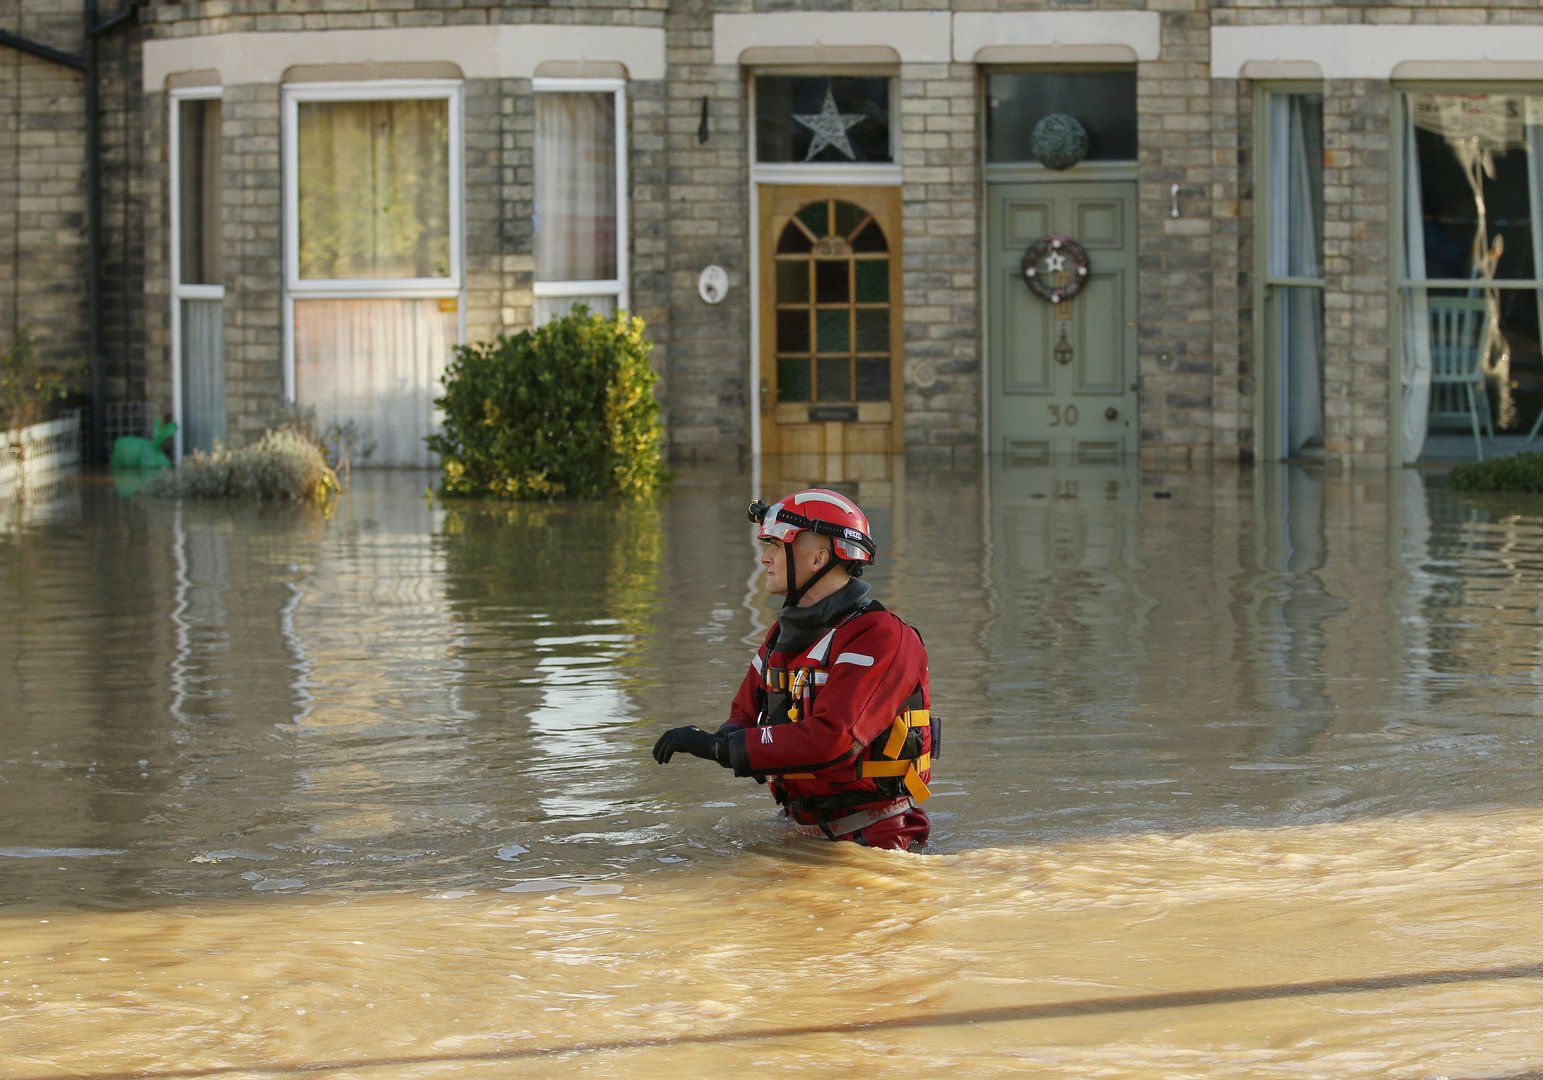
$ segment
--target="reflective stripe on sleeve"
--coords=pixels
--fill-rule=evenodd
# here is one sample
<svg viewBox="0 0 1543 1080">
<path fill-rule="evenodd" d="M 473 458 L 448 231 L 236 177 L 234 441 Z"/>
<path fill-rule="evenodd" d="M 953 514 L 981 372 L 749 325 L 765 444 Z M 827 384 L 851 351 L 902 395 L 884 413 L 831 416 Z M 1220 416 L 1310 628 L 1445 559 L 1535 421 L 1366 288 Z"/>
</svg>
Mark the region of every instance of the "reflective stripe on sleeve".
<svg viewBox="0 0 1543 1080">
<path fill-rule="evenodd" d="M 844 652 L 838 656 L 834 662 L 836 664 L 848 663 L 864 667 L 872 667 L 876 661 L 873 656 L 852 652 Z"/>
</svg>

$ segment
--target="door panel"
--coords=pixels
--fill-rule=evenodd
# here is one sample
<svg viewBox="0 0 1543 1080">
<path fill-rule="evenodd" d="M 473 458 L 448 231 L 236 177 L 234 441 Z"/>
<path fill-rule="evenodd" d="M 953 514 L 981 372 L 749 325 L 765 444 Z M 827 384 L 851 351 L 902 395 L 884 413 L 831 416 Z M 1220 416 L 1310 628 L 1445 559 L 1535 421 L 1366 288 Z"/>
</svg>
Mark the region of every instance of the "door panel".
<svg viewBox="0 0 1543 1080">
<path fill-rule="evenodd" d="M 1137 451 L 1135 185 L 1130 181 L 1088 181 L 1080 183 L 1053 182 L 991 185 L 988 191 L 988 329 L 991 449 L 1012 459 L 1048 460 L 1056 455 L 1082 461 L 1106 460 Z M 1086 250 L 1090 271 L 1083 288 L 1073 299 L 1056 305 L 1033 294 L 1024 282 L 1022 260 L 1029 245 L 1048 235 L 1070 236 Z"/>
<path fill-rule="evenodd" d="M 765 455 L 797 456 L 829 481 L 875 479 L 889 474 L 888 456 L 903 451 L 901 416 L 903 373 L 901 293 L 900 201 L 898 189 L 865 187 L 845 188 L 767 185 L 760 188 L 760 357 L 762 450 Z"/>
<path fill-rule="evenodd" d="M 1014 398 L 1026 395 L 1047 395 L 1053 390 L 1052 349 L 1044 346 L 1051 340 L 1053 312 L 1050 306 L 1036 300 L 1032 303 L 1021 302 L 1003 308 L 999 300 L 994 305 L 1003 337 L 1001 350 L 994 350 L 994 355 L 1002 357 L 998 366 L 1002 392 Z M 996 275 L 996 296 L 1011 297 L 1019 290 L 1028 292 L 1023 285 L 1020 270 L 1015 266 L 1000 268 Z"/>
</svg>

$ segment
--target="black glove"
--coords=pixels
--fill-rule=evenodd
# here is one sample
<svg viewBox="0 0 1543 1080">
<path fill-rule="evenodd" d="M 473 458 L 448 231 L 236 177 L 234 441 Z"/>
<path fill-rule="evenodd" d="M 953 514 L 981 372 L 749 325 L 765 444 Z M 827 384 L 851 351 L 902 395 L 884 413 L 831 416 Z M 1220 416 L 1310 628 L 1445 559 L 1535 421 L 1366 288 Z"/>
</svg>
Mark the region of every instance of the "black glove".
<svg viewBox="0 0 1543 1080">
<path fill-rule="evenodd" d="M 709 733 L 692 725 L 667 730 L 656 742 L 653 749 L 653 755 L 658 764 L 667 764 L 676 752 L 683 752 L 701 758 L 727 764 L 727 750 L 724 736 L 719 733 Z"/>
</svg>

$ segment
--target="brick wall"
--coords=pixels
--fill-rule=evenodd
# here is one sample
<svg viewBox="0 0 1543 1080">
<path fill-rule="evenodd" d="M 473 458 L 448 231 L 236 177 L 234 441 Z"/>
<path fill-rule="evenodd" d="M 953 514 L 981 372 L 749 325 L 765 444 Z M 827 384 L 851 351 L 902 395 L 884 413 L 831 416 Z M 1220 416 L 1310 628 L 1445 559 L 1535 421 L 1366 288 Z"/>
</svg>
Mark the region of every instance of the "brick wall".
<svg viewBox="0 0 1543 1080">
<path fill-rule="evenodd" d="M 85 360 L 88 349 L 85 292 L 87 272 L 85 99 L 83 74 L 76 69 L 0 46 L 0 348 L 9 343 L 19 326 L 28 327 L 39 340 L 40 354 L 56 363 Z M 80 13 L 38 0 L 12 0 L 0 4 L 0 24 L 17 35 L 76 57 L 84 57 L 83 27 Z"/>
<path fill-rule="evenodd" d="M 496 336 L 505 324 L 502 317 L 509 268 L 503 265 L 503 253 L 509 241 L 505 233 L 515 225 L 502 198 L 508 121 L 502 106 L 507 97 L 504 80 L 469 80 L 464 86 L 463 103 L 464 119 L 465 325 L 468 342 L 486 341 Z M 529 213 L 523 219 L 528 232 Z"/>
<path fill-rule="evenodd" d="M 1229 373 L 1236 378 L 1235 345 L 1218 354 L 1213 306 L 1218 253 L 1236 233 L 1235 229 L 1218 230 L 1219 210 L 1215 196 L 1230 170 L 1218 166 L 1213 141 L 1213 94 L 1209 73 L 1209 22 L 1206 4 L 1188 0 L 1161 5 L 1161 58 L 1138 66 L 1139 184 L 1139 306 L 1141 442 L 1144 459 L 1160 462 L 1186 461 L 1215 454 L 1219 435 L 1215 425 L 1218 386 Z M 1179 217 L 1172 216 L 1173 185 L 1178 185 Z M 1223 256 L 1235 265 L 1234 252 Z"/>
<path fill-rule="evenodd" d="M 1390 444 L 1390 321 L 1389 288 L 1391 280 L 1390 189 L 1390 144 L 1392 89 L 1386 82 L 1334 81 L 1325 86 L 1324 125 L 1325 158 L 1324 189 L 1325 358 L 1324 368 L 1325 451 L 1350 463 L 1381 462 L 1397 450 Z"/>
<path fill-rule="evenodd" d="M 283 395 L 280 131 L 281 88 L 276 85 L 225 86 L 222 110 L 222 151 L 224 282 L 226 412 L 227 438 L 234 446 L 249 442 L 261 434 Z"/>
<path fill-rule="evenodd" d="M 169 145 L 169 102 L 164 92 L 144 95 L 141 117 L 141 196 L 138 203 L 141 215 L 143 268 L 142 337 L 141 364 L 144 398 L 159 415 L 173 416 L 170 322 L 170 161 L 161 149 Z"/>
<path fill-rule="evenodd" d="M 98 38 L 99 106 L 101 110 L 102 248 L 101 252 L 102 350 L 105 395 L 108 401 L 146 401 L 144 358 L 144 252 L 146 240 L 142 207 L 148 190 L 142 134 L 141 50 L 138 35 L 126 28 Z"/>
<path fill-rule="evenodd" d="M 672 456 L 687 461 L 733 458 L 750 451 L 750 293 L 748 176 L 745 123 L 748 108 L 742 76 L 737 66 L 712 64 L 711 12 L 722 5 L 690 0 L 675 5 L 667 29 L 667 59 L 672 76 L 664 90 L 666 222 L 656 236 L 634 231 L 639 240 L 661 245 L 668 290 L 669 353 L 662 390 Z M 696 285 L 701 269 L 710 264 L 722 265 L 730 278 L 727 298 L 715 306 L 700 300 Z M 707 140 L 699 140 L 702 98 L 708 99 Z"/>
<path fill-rule="evenodd" d="M 983 234 L 979 185 L 978 85 L 972 65 L 905 65 L 899 80 L 897 105 L 901 112 L 901 163 L 903 167 L 905 370 L 905 432 L 908 459 L 924 465 L 959 466 L 980 458 L 982 370 L 980 238 Z"/>
</svg>

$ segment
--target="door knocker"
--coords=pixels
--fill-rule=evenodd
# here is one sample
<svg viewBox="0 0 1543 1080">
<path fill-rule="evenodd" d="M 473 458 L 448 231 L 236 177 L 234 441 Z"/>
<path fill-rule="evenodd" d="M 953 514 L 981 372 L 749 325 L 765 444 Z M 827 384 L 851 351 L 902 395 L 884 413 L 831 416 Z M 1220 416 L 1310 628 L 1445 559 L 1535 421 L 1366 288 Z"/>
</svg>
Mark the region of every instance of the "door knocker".
<svg viewBox="0 0 1543 1080">
<path fill-rule="evenodd" d="M 1073 347 L 1068 339 L 1064 325 L 1061 329 L 1059 339 L 1053 350 L 1053 354 L 1057 362 L 1063 365 L 1070 364 L 1073 358 Z"/>
<path fill-rule="evenodd" d="M 1086 251 L 1078 242 L 1068 237 L 1051 235 L 1032 242 L 1023 257 L 1021 265 L 1023 278 L 1033 294 L 1051 303 L 1059 305 L 1078 294 L 1088 279 L 1090 266 Z"/>
</svg>

